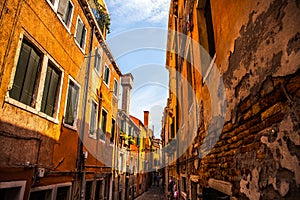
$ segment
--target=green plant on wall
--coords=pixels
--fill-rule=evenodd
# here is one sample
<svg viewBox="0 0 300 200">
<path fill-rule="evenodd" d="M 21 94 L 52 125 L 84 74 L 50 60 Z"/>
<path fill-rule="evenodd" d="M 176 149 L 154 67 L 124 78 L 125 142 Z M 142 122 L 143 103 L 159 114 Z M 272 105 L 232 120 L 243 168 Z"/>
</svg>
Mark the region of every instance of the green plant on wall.
<svg viewBox="0 0 300 200">
<path fill-rule="evenodd" d="M 106 11 L 106 10 L 103 6 L 99 4 L 97 0 L 94 0 L 94 3 L 96 7 L 94 10 L 94 14 L 96 18 L 98 24 L 102 32 L 104 31 L 104 27 L 105 29 L 106 27 L 107 33 L 110 33 L 110 16 Z"/>
</svg>

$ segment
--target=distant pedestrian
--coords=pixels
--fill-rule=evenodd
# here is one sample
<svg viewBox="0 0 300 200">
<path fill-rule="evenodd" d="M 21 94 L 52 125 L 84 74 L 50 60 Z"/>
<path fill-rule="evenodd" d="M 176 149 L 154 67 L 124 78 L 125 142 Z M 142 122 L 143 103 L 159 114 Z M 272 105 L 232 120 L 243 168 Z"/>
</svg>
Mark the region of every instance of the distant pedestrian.
<svg viewBox="0 0 300 200">
<path fill-rule="evenodd" d="M 154 179 L 154 185 L 160 186 L 159 185 L 159 179 L 157 175 L 158 174 L 155 174 Z"/>
<path fill-rule="evenodd" d="M 174 193 L 173 191 L 174 200 L 180 200 L 180 194 L 176 184 L 174 184 Z"/>
<path fill-rule="evenodd" d="M 168 188 L 168 195 L 170 198 L 172 200 L 174 199 L 174 182 L 171 178 L 169 181 Z"/>
</svg>

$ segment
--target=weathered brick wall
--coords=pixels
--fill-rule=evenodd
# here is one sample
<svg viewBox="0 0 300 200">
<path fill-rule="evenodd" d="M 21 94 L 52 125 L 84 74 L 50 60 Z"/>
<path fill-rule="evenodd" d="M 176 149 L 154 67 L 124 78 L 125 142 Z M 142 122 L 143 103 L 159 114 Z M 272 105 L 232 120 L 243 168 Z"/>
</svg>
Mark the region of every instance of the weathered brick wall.
<svg viewBox="0 0 300 200">
<path fill-rule="evenodd" d="M 300 16 L 299 2 L 283 0 L 274 1 L 259 1 L 249 3 L 248 7 L 244 9 L 244 13 L 234 14 L 232 10 L 226 11 L 227 16 L 239 17 L 236 15 L 244 15 L 242 19 L 237 20 L 241 25 L 238 33 L 232 41 L 222 40 L 231 30 L 222 28 L 233 26 L 234 18 L 229 23 L 228 18 L 223 19 L 218 16 L 226 13 L 218 13 L 222 4 L 217 5 L 212 2 L 212 9 L 216 40 L 217 65 L 223 73 L 223 77 L 226 90 L 227 102 L 226 122 L 222 134 L 211 152 L 201 161 L 200 168 L 197 173 L 203 175 L 204 183 L 210 178 L 227 181 L 233 184 L 232 194 L 240 199 L 296 199 L 300 194 L 299 188 L 300 180 L 300 169 L 299 165 L 300 153 L 299 119 L 300 75 L 299 51 L 300 47 L 299 36 L 299 23 L 296 19 Z M 221 30 L 227 33 L 220 34 Z M 233 29 L 232 35 L 236 34 Z M 219 58 L 225 57 L 223 61 Z"/>
<path fill-rule="evenodd" d="M 297 199 L 300 195 L 300 169 L 299 165 L 300 153 L 300 129 L 299 125 L 300 119 L 300 67 L 299 52 L 300 46 L 299 33 L 300 2 L 293 0 L 226 1 L 211 1 L 212 18 L 216 51 L 216 66 L 222 75 L 227 103 L 226 109 L 225 124 L 220 136 L 212 130 L 220 125 L 218 120 L 211 118 L 212 110 L 211 99 L 218 95 L 209 90 L 207 86 L 202 84 L 202 75 L 196 75 L 194 83 L 195 92 L 199 105 L 197 137 L 190 148 L 180 157 L 177 168 L 170 172 L 189 177 L 194 174 L 201 187 L 209 187 L 209 180 L 214 179 L 224 181 L 228 195 L 240 199 Z M 197 27 L 202 22 L 197 22 L 196 7 L 191 17 L 194 28 L 188 35 L 199 42 Z M 184 90 L 177 93 L 184 112 L 188 101 Z M 190 12 L 182 13 L 183 1 L 177 1 L 180 8 L 179 17 L 185 18 Z M 189 124 L 189 118 L 185 113 L 180 124 L 185 124 L 185 130 Z M 194 51 L 194 64 L 199 66 L 199 59 Z M 180 144 L 186 142 L 187 134 L 180 137 Z M 195 154 L 203 153 L 202 159 L 195 159 Z M 212 120 L 216 120 L 211 127 L 208 125 Z M 219 83 L 215 81 L 216 88 L 220 89 Z M 186 78 L 186 71 L 182 70 L 182 75 Z M 191 182 L 187 181 L 188 190 Z M 206 137 L 211 138 L 204 143 Z M 192 195 L 189 190 L 186 195 Z M 183 26 L 177 31 L 182 31 Z M 208 131 L 210 127 L 212 131 Z"/>
</svg>

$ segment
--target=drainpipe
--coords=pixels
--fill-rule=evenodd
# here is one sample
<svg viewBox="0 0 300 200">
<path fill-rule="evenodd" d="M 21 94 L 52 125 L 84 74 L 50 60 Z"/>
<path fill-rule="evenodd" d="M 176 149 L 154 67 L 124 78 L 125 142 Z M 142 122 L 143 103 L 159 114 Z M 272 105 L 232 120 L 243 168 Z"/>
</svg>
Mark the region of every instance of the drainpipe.
<svg viewBox="0 0 300 200">
<path fill-rule="evenodd" d="M 93 37 L 95 30 L 95 29 L 94 25 L 91 25 L 92 29 L 90 36 L 89 44 L 88 57 L 87 69 L 86 69 L 84 86 L 83 103 L 82 119 L 80 127 L 80 133 L 78 151 L 77 167 L 78 167 L 81 178 L 80 183 L 81 181 L 81 192 L 80 199 L 84 200 L 85 196 L 85 174 L 86 176 L 85 167 L 85 158 L 83 154 L 83 148 L 84 134 L 85 128 L 86 114 L 87 100 L 89 84 L 89 80 L 91 63 L 91 58 L 93 42 Z"/>
</svg>

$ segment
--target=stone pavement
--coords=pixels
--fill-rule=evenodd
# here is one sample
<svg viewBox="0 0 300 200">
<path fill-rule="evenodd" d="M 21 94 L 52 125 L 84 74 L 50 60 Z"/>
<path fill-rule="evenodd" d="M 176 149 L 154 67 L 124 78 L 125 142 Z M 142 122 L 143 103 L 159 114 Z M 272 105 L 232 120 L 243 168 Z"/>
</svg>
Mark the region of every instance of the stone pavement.
<svg viewBox="0 0 300 200">
<path fill-rule="evenodd" d="M 148 191 L 144 193 L 135 199 L 136 200 L 167 200 L 167 196 L 164 192 L 162 187 L 160 185 L 159 187 L 152 185 L 148 190 Z"/>
</svg>

